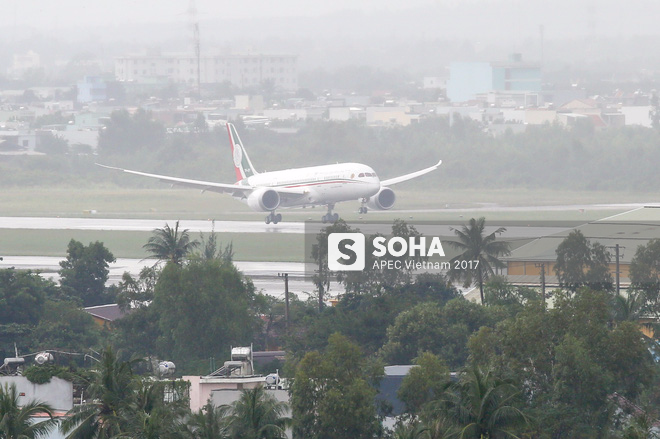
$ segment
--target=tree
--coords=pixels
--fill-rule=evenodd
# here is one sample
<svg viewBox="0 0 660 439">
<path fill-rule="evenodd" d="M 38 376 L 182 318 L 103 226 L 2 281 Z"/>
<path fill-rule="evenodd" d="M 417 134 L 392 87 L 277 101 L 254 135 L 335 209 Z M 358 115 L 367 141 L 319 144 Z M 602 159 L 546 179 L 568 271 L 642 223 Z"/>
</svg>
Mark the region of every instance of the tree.
<svg viewBox="0 0 660 439">
<path fill-rule="evenodd" d="M 259 320 L 252 314 L 250 307 L 254 298 L 254 287 L 250 281 L 245 279 L 233 264 L 222 262 L 218 260 L 194 260 L 185 265 L 167 264 L 163 269 L 156 286 L 154 302 L 149 308 L 153 308 L 158 320 L 161 335 L 157 342 L 158 350 L 163 357 L 171 358 L 182 367 L 194 361 L 220 355 L 225 346 L 248 344 Z"/>
<path fill-rule="evenodd" d="M 230 405 L 228 416 L 229 429 L 231 437 L 237 439 L 286 439 L 285 428 L 289 420 L 285 415 L 288 410 L 288 404 L 277 400 L 274 396 L 266 392 L 263 386 L 259 385 L 253 389 L 243 390 L 239 399 Z"/>
<path fill-rule="evenodd" d="M 656 314 L 660 313 L 660 239 L 652 239 L 645 245 L 640 245 L 637 249 L 630 265 L 630 276 L 632 292 L 628 295 L 636 297 L 642 306 L 643 311 L 651 312 Z"/>
<path fill-rule="evenodd" d="M 190 435 L 195 439 L 227 439 L 230 437 L 229 432 L 229 425 L 227 421 L 227 413 L 230 406 L 225 406 L 217 407 L 210 403 L 208 403 L 196 413 L 192 414 L 187 424 Z"/>
<path fill-rule="evenodd" d="M 427 260 L 427 258 L 418 256 L 410 257 L 407 253 L 397 257 L 387 253 L 383 256 L 377 257 L 373 255 L 375 248 L 372 241 L 378 236 L 382 235 L 369 235 L 366 240 L 365 263 L 365 269 L 360 271 L 349 271 L 337 273 L 337 281 L 344 285 L 347 293 L 364 294 L 381 294 L 385 291 L 394 289 L 412 283 L 414 266 L 415 263 Z M 414 226 L 409 225 L 402 220 L 393 220 L 391 231 L 391 237 L 399 237 L 407 241 L 411 238 L 418 238 L 422 236 Z M 397 265 L 396 269 L 386 268 Z M 414 264 L 405 264 L 409 261 Z"/>
<path fill-rule="evenodd" d="M 330 336 L 327 350 L 322 354 L 317 351 L 308 352 L 298 365 L 291 391 L 291 403 L 293 419 L 293 437 L 314 439 L 334 437 L 372 438 L 381 428 L 377 417 L 375 400 L 376 389 L 370 384 L 382 374 L 382 366 L 378 368 L 369 365 L 360 352 L 359 348 L 345 337 L 336 333 Z"/>
<path fill-rule="evenodd" d="M 520 392 L 514 384 L 497 376 L 493 370 L 483 370 L 477 367 L 471 367 L 464 371 L 459 382 L 452 387 L 439 402 L 436 409 L 436 416 L 452 420 L 457 424 L 460 430 L 458 437 L 479 439 L 488 438 L 516 438 L 523 431 L 528 422 L 527 416 L 518 408 L 516 399 L 520 396 Z"/>
<path fill-rule="evenodd" d="M 109 270 L 109 263 L 115 262 L 114 256 L 101 242 L 97 241 L 86 246 L 80 242 L 72 239 L 68 244 L 66 260 L 60 262 L 61 268 L 59 272 L 61 278 L 60 283 L 62 288 L 65 293 L 80 300 L 85 307 L 108 303 L 114 299 L 105 294 L 105 284 L 108 278 Z"/>
<path fill-rule="evenodd" d="M 0 324 L 7 324 L 11 323 L 24 324 L 36 324 L 40 319 L 43 314 L 43 309 L 46 295 L 55 289 L 53 283 L 43 279 L 36 273 L 29 271 L 17 271 L 13 269 L 0 270 Z"/>
<path fill-rule="evenodd" d="M 99 327 L 94 321 L 91 315 L 81 309 L 75 302 L 46 300 L 43 316 L 31 334 L 32 345 L 33 349 L 59 349 L 74 352 L 82 352 L 98 345 L 101 338 L 101 331 Z"/>
<path fill-rule="evenodd" d="M 133 278 L 130 273 L 126 272 L 122 275 L 122 279 L 116 287 L 116 296 L 119 307 L 124 311 L 132 309 L 144 309 L 154 300 L 154 291 L 161 271 L 155 267 L 143 267 L 140 272 L 137 279 Z"/>
<path fill-rule="evenodd" d="M 481 303 L 485 305 L 484 292 L 484 284 L 488 278 L 495 274 L 494 268 L 503 268 L 505 264 L 497 258 L 510 254 L 509 243 L 497 240 L 497 236 L 506 231 L 502 226 L 489 235 L 484 235 L 485 223 L 485 217 L 477 219 L 471 218 L 467 226 L 463 226 L 461 230 L 453 229 L 459 240 L 455 241 L 449 241 L 450 246 L 462 252 L 450 260 L 451 268 L 449 275 L 451 280 L 463 280 L 465 288 L 475 283 L 479 286 Z"/>
<path fill-rule="evenodd" d="M 155 229 L 148 241 L 143 247 L 151 256 L 149 257 L 162 261 L 170 262 L 177 265 L 181 265 L 184 259 L 195 249 L 199 246 L 199 242 L 195 240 L 191 241 L 188 229 L 179 231 L 179 221 L 177 221 L 173 229 L 166 223 L 164 227 Z"/>
<path fill-rule="evenodd" d="M 421 303 L 399 314 L 392 325 L 387 330 L 387 342 L 382 346 L 381 354 L 385 360 L 392 364 L 409 364 L 412 360 L 423 352 L 429 352 L 437 355 L 446 362 L 449 367 L 455 370 L 463 365 L 467 359 L 468 353 L 466 348 L 469 336 L 481 327 L 494 325 L 498 318 L 494 311 L 462 298 L 450 300 L 444 307 L 434 303 Z"/>
<path fill-rule="evenodd" d="M 615 326 L 611 324 L 611 298 L 608 293 L 583 288 L 576 294 L 561 292 L 556 293 L 554 307 L 546 310 L 536 301 L 528 302 L 520 312 L 491 329 L 482 328 L 469 342 L 472 363 L 484 367 L 494 368 L 503 376 L 512 377 L 519 386 L 535 422 L 534 430 L 537 434 L 546 433 L 553 437 L 597 437 L 611 428 L 611 395 L 615 392 L 626 398 L 636 399 L 642 390 L 651 384 L 654 376 L 652 359 L 638 328 L 631 322 L 622 322 Z"/>
<path fill-rule="evenodd" d="M 179 385 L 177 381 L 152 381 L 146 377 L 138 380 L 137 387 L 128 404 L 128 409 L 121 414 L 125 419 L 126 424 L 120 437 L 135 439 L 158 439 L 183 438 L 184 426 L 183 420 L 189 413 L 187 400 L 182 398 L 171 401 L 166 401 L 166 391 L 177 391 L 171 388 Z"/>
<path fill-rule="evenodd" d="M 558 277 L 560 287 L 574 293 L 583 286 L 587 286 L 593 289 L 609 291 L 613 290 L 613 283 L 609 268 L 610 256 L 605 247 L 599 243 L 592 243 L 584 236 L 580 230 L 573 230 L 560 244 L 556 250 L 557 257 L 554 270 Z"/>
<path fill-rule="evenodd" d="M 125 415 L 131 412 L 131 403 L 134 399 L 136 390 L 136 383 L 132 368 L 136 362 L 123 362 L 117 359 L 116 354 L 109 346 L 103 352 L 97 369 L 93 371 L 93 379 L 87 390 L 87 402 L 77 406 L 70 410 L 67 417 L 63 422 L 61 428 L 66 435 L 67 439 L 88 439 L 92 438 L 107 439 L 117 437 L 125 433 L 128 423 L 128 419 Z"/>
<path fill-rule="evenodd" d="M 234 255 L 233 249 L 233 245 L 231 242 L 221 249 L 221 245 L 218 241 L 217 233 L 215 231 L 215 221 L 212 222 L 212 230 L 208 238 L 202 233 L 200 233 L 201 244 L 200 245 L 201 249 L 195 255 L 203 259 L 218 259 L 222 261 L 231 263 Z"/>
<path fill-rule="evenodd" d="M 312 279 L 317 288 L 319 304 L 319 313 L 324 308 L 324 299 L 325 293 L 329 290 L 331 278 L 331 274 L 328 265 L 327 257 L 328 253 L 328 238 L 331 233 L 347 233 L 359 231 L 349 227 L 344 220 L 340 219 L 333 224 L 321 230 L 316 239 L 316 243 L 312 245 L 311 256 L 317 264 L 318 269 Z"/>
<path fill-rule="evenodd" d="M 5 439 L 33 439 L 47 436 L 51 430 L 55 427 L 56 422 L 53 418 L 53 410 L 51 406 L 43 402 L 34 400 L 19 406 L 19 396 L 15 384 L 10 385 L 6 383 L 0 389 L 0 438 Z M 36 423 L 32 423 L 32 417 L 38 414 L 47 414 L 51 419 Z"/>
<path fill-rule="evenodd" d="M 450 378 L 448 368 L 441 359 L 437 356 L 428 352 L 424 352 L 413 361 L 416 367 L 412 368 L 404 378 L 397 393 L 398 398 L 405 403 L 407 413 L 414 415 L 421 413 L 423 406 L 435 399 L 439 399 L 447 387 Z"/>
<path fill-rule="evenodd" d="M 38 143 L 35 151 L 41 152 L 46 154 L 61 155 L 68 153 L 69 149 L 69 145 L 67 140 L 60 136 L 49 132 L 44 133 L 38 139 Z"/>
<path fill-rule="evenodd" d="M 102 154 L 131 154 L 141 149 L 146 149 L 153 150 L 164 144 L 166 133 L 165 127 L 159 122 L 153 120 L 151 113 L 139 108 L 133 115 L 130 115 L 127 110 L 123 109 L 111 112 L 110 119 L 107 123 L 99 132 L 99 142 L 98 146 L 99 150 Z"/>
<path fill-rule="evenodd" d="M 20 348 L 27 348 L 30 344 L 30 336 L 35 327 L 44 315 L 44 309 L 47 296 L 53 296 L 57 295 L 58 288 L 52 281 L 43 279 L 38 273 L 29 271 L 18 271 L 14 269 L 2 269 L 0 273 L 0 356 L 9 357 L 14 357 L 14 343 Z"/>
<path fill-rule="evenodd" d="M 542 299 L 539 294 L 531 288 L 522 286 L 515 286 L 509 283 L 505 276 L 492 276 L 484 286 L 484 293 L 486 301 L 489 305 L 499 305 L 509 308 L 513 314 L 520 311 L 527 302 Z"/>
</svg>

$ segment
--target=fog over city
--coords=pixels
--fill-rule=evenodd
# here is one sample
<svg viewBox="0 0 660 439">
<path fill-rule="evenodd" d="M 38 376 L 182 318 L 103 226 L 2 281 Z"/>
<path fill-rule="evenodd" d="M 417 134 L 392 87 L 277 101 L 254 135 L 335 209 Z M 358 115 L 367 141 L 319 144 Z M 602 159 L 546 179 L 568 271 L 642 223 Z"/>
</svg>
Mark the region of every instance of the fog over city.
<svg viewBox="0 0 660 439">
<path fill-rule="evenodd" d="M 113 57 L 155 48 L 171 51 L 192 51 L 191 25 L 194 21 L 199 24 L 202 53 L 225 51 L 284 51 L 298 54 L 300 71 L 319 68 L 333 69 L 352 64 L 366 64 L 389 69 L 403 69 L 415 75 L 437 74 L 450 61 L 474 61 L 503 59 L 510 53 L 521 52 L 526 60 L 539 61 L 542 55 L 548 69 L 593 69 L 607 65 L 617 72 L 638 68 L 657 68 L 660 61 L 651 55 L 660 45 L 660 31 L 655 18 L 660 12 L 660 5 L 652 0 L 614 1 L 538 1 L 497 0 L 465 1 L 441 0 L 308 2 L 298 0 L 237 2 L 197 0 L 196 15 L 190 14 L 190 2 L 131 1 L 127 0 L 92 2 L 68 0 L 57 2 L 11 1 L 5 3 L 4 13 L 0 17 L 0 30 L 4 36 L 0 49 L 0 68 L 6 68 L 13 53 L 32 50 L 40 53 L 43 63 L 67 61 L 76 56 L 93 55 L 99 62 L 110 63 Z"/>
</svg>

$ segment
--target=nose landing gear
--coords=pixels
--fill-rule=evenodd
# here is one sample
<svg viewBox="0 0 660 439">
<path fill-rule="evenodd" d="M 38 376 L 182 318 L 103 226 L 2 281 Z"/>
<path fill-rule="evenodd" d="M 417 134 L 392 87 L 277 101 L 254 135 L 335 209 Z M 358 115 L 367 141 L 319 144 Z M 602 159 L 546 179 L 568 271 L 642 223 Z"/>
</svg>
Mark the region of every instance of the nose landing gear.
<svg viewBox="0 0 660 439">
<path fill-rule="evenodd" d="M 367 214 L 368 210 L 366 204 L 368 200 L 368 198 L 363 198 L 361 201 L 361 205 L 357 212 L 360 214 Z"/>
</svg>

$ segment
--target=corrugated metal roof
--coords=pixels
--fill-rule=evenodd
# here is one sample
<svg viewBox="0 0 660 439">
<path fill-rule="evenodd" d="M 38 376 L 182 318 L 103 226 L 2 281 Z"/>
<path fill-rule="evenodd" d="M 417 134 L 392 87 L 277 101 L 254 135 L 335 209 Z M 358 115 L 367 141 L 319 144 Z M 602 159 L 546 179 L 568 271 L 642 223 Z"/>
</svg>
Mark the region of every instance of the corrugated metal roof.
<svg viewBox="0 0 660 439">
<path fill-rule="evenodd" d="M 539 238 L 512 251 L 511 255 L 503 259 L 507 261 L 537 261 L 552 262 L 556 260 L 556 247 L 574 230 L 580 230 L 586 238 L 593 242 L 597 242 L 608 247 L 618 244 L 622 249 L 621 263 L 629 264 L 634 256 L 637 249 L 640 245 L 646 245 L 651 239 L 660 239 L 660 206 L 646 206 L 646 207 L 633 210 L 591 222 L 572 229 Z"/>
<path fill-rule="evenodd" d="M 128 313 L 121 310 L 118 304 L 108 304 L 104 305 L 88 307 L 84 308 L 85 311 L 95 317 L 111 322 L 118 319 L 122 317 Z"/>
</svg>

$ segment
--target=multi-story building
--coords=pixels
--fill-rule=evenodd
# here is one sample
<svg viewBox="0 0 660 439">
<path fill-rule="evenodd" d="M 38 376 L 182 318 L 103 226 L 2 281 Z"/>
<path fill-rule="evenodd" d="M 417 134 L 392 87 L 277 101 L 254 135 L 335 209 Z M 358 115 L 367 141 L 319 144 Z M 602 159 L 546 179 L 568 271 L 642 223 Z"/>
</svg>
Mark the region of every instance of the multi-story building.
<svg viewBox="0 0 660 439">
<path fill-rule="evenodd" d="M 265 83 L 270 83 L 276 88 L 287 90 L 294 90 L 298 88 L 297 55 L 278 55 L 248 54 L 246 55 L 224 55 L 204 56 L 199 59 L 199 75 L 201 84 L 208 84 L 228 82 L 237 87 L 244 88 L 259 86 Z M 152 80 L 156 78 L 166 78 L 169 82 L 179 83 L 196 84 L 198 71 L 197 58 L 191 54 L 157 54 L 133 55 L 115 58 L 115 76 L 118 81 L 127 82 L 142 82 Z"/>
<path fill-rule="evenodd" d="M 450 76 L 447 86 L 447 97 L 454 102 L 462 102 L 474 99 L 476 95 L 492 91 L 511 92 L 541 92 L 541 69 L 540 64 L 523 62 L 520 54 L 513 54 L 508 62 L 459 62 L 450 64 Z"/>
</svg>

